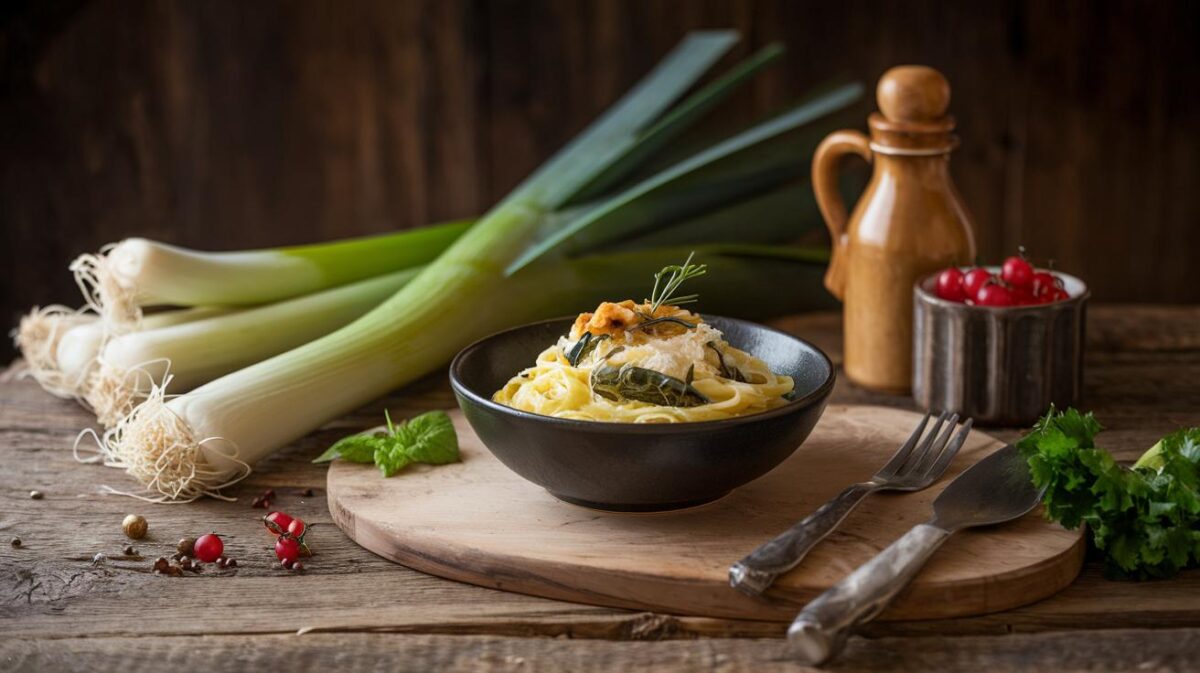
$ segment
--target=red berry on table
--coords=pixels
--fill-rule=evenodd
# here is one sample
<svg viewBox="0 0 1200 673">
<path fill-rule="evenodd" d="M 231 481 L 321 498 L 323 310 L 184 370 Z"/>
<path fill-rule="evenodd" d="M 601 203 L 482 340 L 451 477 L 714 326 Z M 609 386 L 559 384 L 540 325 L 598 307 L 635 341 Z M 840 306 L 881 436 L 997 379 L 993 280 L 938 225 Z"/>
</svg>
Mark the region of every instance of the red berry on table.
<svg viewBox="0 0 1200 673">
<path fill-rule="evenodd" d="M 1010 256 L 1003 262 L 1001 273 L 1001 278 L 1007 283 L 1015 287 L 1022 287 L 1032 284 L 1034 277 L 1034 269 L 1025 259 L 1015 256 Z"/>
<path fill-rule="evenodd" d="M 304 521 L 298 518 L 294 518 L 288 526 L 287 531 L 291 536 L 297 539 L 303 538 L 306 530 L 306 525 Z"/>
<path fill-rule="evenodd" d="M 961 302 L 965 300 L 967 296 L 963 286 L 963 274 L 957 267 L 950 267 L 940 272 L 936 279 L 936 294 L 939 298 L 950 301 Z"/>
<path fill-rule="evenodd" d="M 213 562 L 222 555 L 224 548 L 222 540 L 214 533 L 210 533 L 197 538 L 194 545 L 194 553 L 196 558 L 203 562 L 208 563 Z"/>
<path fill-rule="evenodd" d="M 990 283 L 983 286 L 975 296 L 975 303 L 981 306 L 996 307 L 1005 307 L 1014 305 L 1014 300 L 1013 293 L 1006 287 L 997 283 Z"/>
<path fill-rule="evenodd" d="M 275 546 L 275 552 L 277 557 L 284 565 L 289 566 L 300 556 L 300 544 L 296 539 L 288 535 L 281 535 L 278 539 Z"/>
<path fill-rule="evenodd" d="M 294 518 L 282 512 L 275 511 L 269 513 L 263 517 L 264 525 L 268 531 L 277 536 L 287 531 Z"/>
<path fill-rule="evenodd" d="M 980 268 L 973 268 L 964 275 L 963 282 L 963 288 L 968 298 L 975 298 L 982 287 L 990 281 L 993 277 L 986 269 Z"/>
</svg>

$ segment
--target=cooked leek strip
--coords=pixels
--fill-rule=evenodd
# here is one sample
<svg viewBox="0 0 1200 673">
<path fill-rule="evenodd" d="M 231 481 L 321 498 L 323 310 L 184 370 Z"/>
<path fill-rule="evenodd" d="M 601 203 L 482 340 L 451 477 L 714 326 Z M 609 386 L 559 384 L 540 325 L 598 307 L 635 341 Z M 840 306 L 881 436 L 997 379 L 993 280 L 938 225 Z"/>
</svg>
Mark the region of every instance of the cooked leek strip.
<svg viewBox="0 0 1200 673">
<path fill-rule="evenodd" d="M 473 221 L 460 221 L 385 235 L 342 240 L 321 244 L 232 252 L 201 252 L 141 238 L 130 238 L 113 245 L 98 254 L 84 254 L 70 265 L 87 303 L 115 333 L 135 330 L 142 307 L 159 305 L 196 306 L 210 305 L 243 306 L 283 300 L 431 262 L 468 228 Z"/>
<path fill-rule="evenodd" d="M 112 338 L 104 347 L 89 378 L 84 399 L 104 427 L 114 426 L 157 387 L 164 387 L 169 379 L 171 393 L 179 393 L 323 336 L 351 322 L 376 306 L 417 275 L 421 268 L 414 268 L 276 303 L 229 312 L 204 319 L 130 333 Z M 152 315 L 142 321 L 151 322 Z"/>
</svg>

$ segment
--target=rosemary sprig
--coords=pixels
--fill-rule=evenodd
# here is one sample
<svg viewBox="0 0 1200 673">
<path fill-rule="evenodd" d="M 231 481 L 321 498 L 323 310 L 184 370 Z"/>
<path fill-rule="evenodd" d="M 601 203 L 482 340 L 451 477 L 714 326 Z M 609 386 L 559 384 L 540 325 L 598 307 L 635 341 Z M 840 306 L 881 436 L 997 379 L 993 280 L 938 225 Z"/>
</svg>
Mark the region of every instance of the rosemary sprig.
<svg viewBox="0 0 1200 673">
<path fill-rule="evenodd" d="M 706 273 L 706 264 L 691 264 L 694 255 L 692 251 L 683 265 L 668 265 L 655 274 L 655 284 L 648 302 L 651 304 L 649 316 L 653 317 L 661 306 L 670 303 L 677 306 L 694 302 L 698 300 L 698 294 L 680 295 L 676 297 L 675 293 L 683 283 L 687 280 L 701 276 Z"/>
</svg>

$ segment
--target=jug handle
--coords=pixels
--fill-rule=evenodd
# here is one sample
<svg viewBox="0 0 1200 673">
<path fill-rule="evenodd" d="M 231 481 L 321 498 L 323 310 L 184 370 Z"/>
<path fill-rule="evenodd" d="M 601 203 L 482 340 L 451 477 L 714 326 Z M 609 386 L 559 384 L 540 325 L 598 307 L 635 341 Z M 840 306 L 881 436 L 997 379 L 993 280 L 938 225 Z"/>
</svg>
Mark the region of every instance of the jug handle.
<svg viewBox="0 0 1200 673">
<path fill-rule="evenodd" d="M 838 161 L 847 154 L 856 153 L 869 163 L 873 162 L 869 139 L 863 133 L 852 130 L 840 130 L 832 133 L 821 142 L 814 154 L 811 171 L 813 188 L 818 206 L 829 230 L 832 241 L 831 259 L 825 278 L 825 286 L 838 300 L 843 298 L 845 284 L 844 257 L 848 238 L 847 225 L 847 211 L 838 188 Z"/>
</svg>

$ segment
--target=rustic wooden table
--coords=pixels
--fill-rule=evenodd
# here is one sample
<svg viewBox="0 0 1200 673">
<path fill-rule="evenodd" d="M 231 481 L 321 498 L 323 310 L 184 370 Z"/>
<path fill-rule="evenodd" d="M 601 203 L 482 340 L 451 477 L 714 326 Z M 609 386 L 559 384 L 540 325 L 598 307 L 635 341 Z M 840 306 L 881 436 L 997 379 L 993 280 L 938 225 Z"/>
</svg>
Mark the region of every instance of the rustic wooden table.
<svg viewBox="0 0 1200 673">
<path fill-rule="evenodd" d="M 155 505 L 101 493 L 101 485 L 133 488 L 122 472 L 75 462 L 70 447 L 88 415 L 73 404 L 51 398 L 29 382 L 0 383 L 0 530 L 23 541 L 21 548 L 0 544 L 0 670 L 170 671 L 175 670 L 547 670 L 795 670 L 780 624 L 639 613 L 566 603 L 469 586 L 432 577 L 387 562 L 355 546 L 333 525 L 324 500 L 325 470 L 308 462 L 336 437 L 379 421 L 385 403 L 395 417 L 454 404 L 443 376 L 418 383 L 320 431 L 260 464 L 250 478 L 229 492 L 237 502 L 207 500 L 187 505 Z M 1193 670 L 1200 666 L 1200 570 L 1170 580 L 1137 584 L 1105 581 L 1092 561 L 1075 584 L 1049 600 L 1007 612 L 965 619 L 871 624 L 831 670 L 1142 670 Z M 1200 307 L 1097 306 L 1090 315 L 1085 407 L 1094 410 L 1107 428 L 1102 441 L 1122 459 L 1132 459 L 1160 436 L 1182 425 L 1200 424 Z M 278 569 L 251 499 L 268 487 L 277 491 L 276 506 L 308 521 L 316 554 L 303 575 Z M 238 569 L 173 578 L 151 574 L 152 558 L 170 554 L 180 536 L 222 532 Z M 831 313 L 780 320 L 779 325 L 818 343 L 837 360 L 840 353 L 840 319 Z M 149 536 L 135 545 L 143 560 L 124 560 L 121 520 L 130 511 L 143 513 L 151 523 Z M 909 407 L 910 399 L 868 394 L 839 381 L 833 400 Z M 109 556 L 105 563 L 92 564 L 97 551 Z M 46 494 L 40 501 L 28 497 L 33 488 Z M 998 437 L 1016 438 L 1016 431 L 998 431 Z"/>
</svg>

